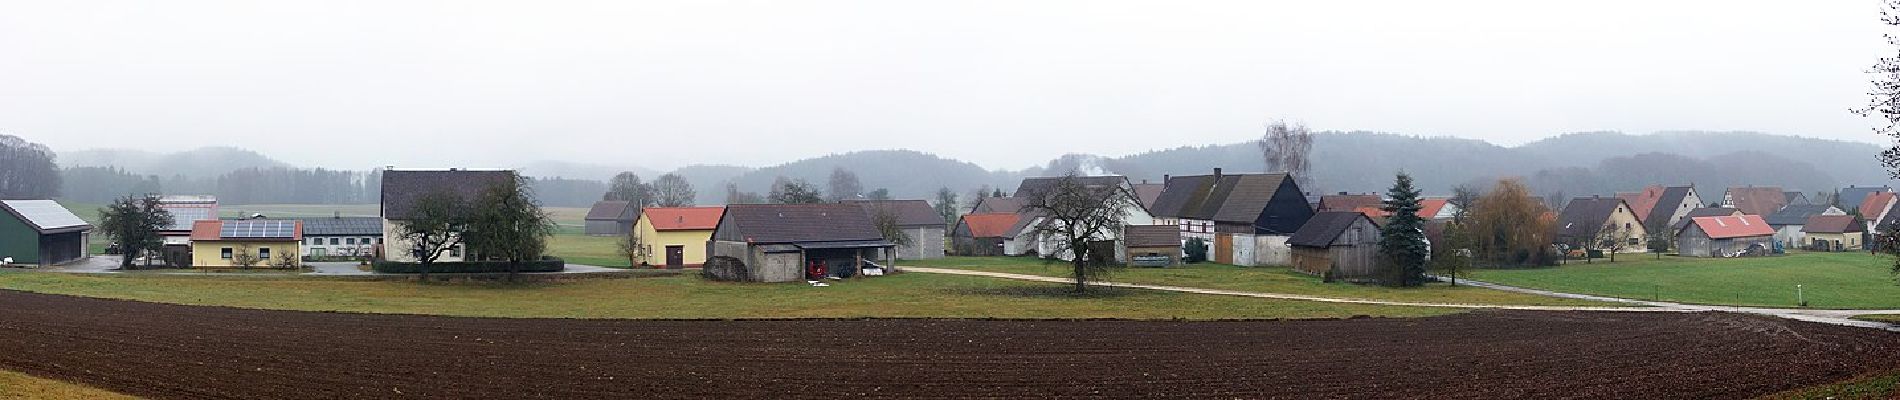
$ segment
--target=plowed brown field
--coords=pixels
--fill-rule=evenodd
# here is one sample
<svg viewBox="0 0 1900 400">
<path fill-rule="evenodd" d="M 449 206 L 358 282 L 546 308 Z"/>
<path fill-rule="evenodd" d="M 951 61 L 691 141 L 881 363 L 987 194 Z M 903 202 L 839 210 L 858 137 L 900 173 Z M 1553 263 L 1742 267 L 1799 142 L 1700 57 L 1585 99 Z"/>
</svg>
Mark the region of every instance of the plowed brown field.
<svg viewBox="0 0 1900 400">
<path fill-rule="evenodd" d="M 497 319 L 315 313 L 181 306 L 0 291 L 0 368 L 156 398 L 854 398 L 1188 397 L 1193 398 L 1741 398 L 1843 379 L 1865 371 L 1900 366 L 1900 334 L 1730 314 L 1486 312 L 1417 319 L 1213 322 L 908 320 L 696 321 Z"/>
</svg>

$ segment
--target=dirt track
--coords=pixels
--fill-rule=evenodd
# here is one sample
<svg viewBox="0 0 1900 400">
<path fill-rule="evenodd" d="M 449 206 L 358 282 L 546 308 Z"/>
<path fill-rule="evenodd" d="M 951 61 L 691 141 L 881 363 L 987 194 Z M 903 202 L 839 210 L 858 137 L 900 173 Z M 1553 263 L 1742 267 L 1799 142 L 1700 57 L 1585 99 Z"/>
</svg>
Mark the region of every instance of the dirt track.
<svg viewBox="0 0 1900 400">
<path fill-rule="evenodd" d="M 1724 314 L 1487 312 L 1423 319 L 1251 322 L 1005 321 L 620 321 L 487 319 L 290 312 L 165 305 L 0 291 L 0 367 L 155 398 L 717 398 L 868 397 L 1020 398 L 1024 397 L 1371 398 L 1738 398 L 1838 380 L 1872 369 L 1900 366 L 1900 334 Z"/>
</svg>

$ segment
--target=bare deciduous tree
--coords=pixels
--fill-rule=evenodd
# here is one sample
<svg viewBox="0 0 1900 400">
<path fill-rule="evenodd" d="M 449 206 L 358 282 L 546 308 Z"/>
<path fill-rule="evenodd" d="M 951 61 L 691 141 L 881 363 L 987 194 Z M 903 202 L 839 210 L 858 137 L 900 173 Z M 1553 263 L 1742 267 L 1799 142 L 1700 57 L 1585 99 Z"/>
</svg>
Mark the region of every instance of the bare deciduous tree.
<svg viewBox="0 0 1900 400">
<path fill-rule="evenodd" d="M 1615 254 L 1631 246 L 1629 242 L 1633 237 L 1633 228 L 1628 228 L 1611 223 L 1607 223 L 1598 229 L 1590 243 L 1590 248 L 1604 251 L 1608 256 L 1610 262 L 1615 262 Z"/>
<path fill-rule="evenodd" d="M 727 183 L 725 204 L 761 204 L 765 203 L 765 198 L 756 193 L 741 191 L 736 183 Z"/>
<path fill-rule="evenodd" d="M 231 261 L 233 265 L 242 269 L 249 269 L 259 264 L 262 260 L 256 253 L 252 246 L 246 244 L 244 245 L 239 245 L 234 249 Z"/>
<path fill-rule="evenodd" d="M 633 207 L 642 208 L 653 206 L 655 202 L 652 186 L 642 182 L 641 178 L 633 172 L 621 172 L 611 179 L 608 192 L 603 196 L 603 200 L 614 201 L 628 201 Z"/>
<path fill-rule="evenodd" d="M 937 190 L 935 202 L 933 206 L 935 210 L 946 222 L 946 224 L 954 224 L 960 209 L 958 202 L 958 195 L 948 187 Z M 979 198 L 974 198 L 973 201 L 981 199 Z"/>
<path fill-rule="evenodd" d="M 631 230 L 617 241 L 618 253 L 629 261 L 629 266 L 643 266 L 648 265 L 648 261 L 653 253 L 653 251 L 646 238 L 641 234 L 639 230 Z"/>
<path fill-rule="evenodd" d="M 1890 54 L 1879 58 L 1868 72 L 1872 77 L 1869 92 L 1869 104 L 1852 110 L 1857 115 L 1879 119 L 1880 125 L 1873 129 L 1875 133 L 1900 142 L 1900 55 Z M 1900 0 L 1882 0 L 1881 20 L 1889 29 L 1883 35 L 1893 50 L 1900 50 L 1900 36 L 1892 31 L 1894 27 L 1900 26 Z M 1887 147 L 1878 157 L 1892 178 L 1900 179 L 1900 145 Z M 1900 264 L 1896 264 L 1896 268 L 1900 270 Z"/>
<path fill-rule="evenodd" d="M 1266 131 L 1261 139 L 1257 143 L 1261 150 L 1267 172 L 1285 172 L 1293 175 L 1297 185 L 1310 190 L 1314 188 L 1310 174 L 1311 162 L 1310 158 L 1313 136 L 1309 129 L 1302 124 L 1289 125 L 1284 121 L 1277 120 L 1268 124 Z"/>
<path fill-rule="evenodd" d="M 828 180 L 828 194 L 826 198 L 827 202 L 836 202 L 846 199 L 855 199 L 862 195 L 863 190 L 861 182 L 856 174 L 841 167 L 834 168 Z"/>
<path fill-rule="evenodd" d="M 473 203 L 470 221 L 464 233 L 470 249 L 487 258 L 503 260 L 508 266 L 508 281 L 514 281 L 520 271 L 522 262 L 539 260 L 546 250 L 546 240 L 557 228 L 552 216 L 541 208 L 525 179 L 517 175 L 514 179 L 498 183 L 484 190 Z"/>
<path fill-rule="evenodd" d="M 691 184 L 679 175 L 669 173 L 659 177 L 651 184 L 653 197 L 657 207 L 683 207 L 695 204 L 696 193 Z"/>
<path fill-rule="evenodd" d="M 1018 196 L 1024 198 L 1022 213 L 1042 218 L 1043 222 L 1034 226 L 1034 232 L 1039 241 L 1047 240 L 1055 246 L 1051 255 L 1069 255 L 1076 292 L 1084 292 L 1090 280 L 1112 267 L 1111 263 L 1094 262 L 1105 255 L 1097 252 L 1113 250 L 1100 248 L 1092 244 L 1116 240 L 1125 222 L 1127 209 L 1140 206 L 1134 195 L 1121 185 L 1103 185 L 1086 183 L 1073 172 L 1057 179 L 1045 188 L 1019 192 Z"/>
<path fill-rule="evenodd" d="M 792 179 L 780 176 L 776 179 L 766 200 L 774 204 L 814 204 L 823 202 L 823 197 L 813 185 L 803 180 Z"/>
</svg>

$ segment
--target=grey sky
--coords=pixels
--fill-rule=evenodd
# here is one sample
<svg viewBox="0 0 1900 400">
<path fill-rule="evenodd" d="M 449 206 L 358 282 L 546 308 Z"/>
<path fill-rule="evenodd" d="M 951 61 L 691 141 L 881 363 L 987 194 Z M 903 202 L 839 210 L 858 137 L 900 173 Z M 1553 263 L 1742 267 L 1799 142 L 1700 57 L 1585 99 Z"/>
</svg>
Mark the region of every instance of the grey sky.
<svg viewBox="0 0 1900 400">
<path fill-rule="evenodd" d="M 1217 2 L 1041 1 L 475 2 L 39 1 L 0 1 L 0 128 L 64 151 L 107 146 L 178 150 L 208 145 L 236 145 L 301 165 L 358 168 L 381 165 L 485 165 L 501 155 L 666 168 L 701 162 L 764 165 L 850 150 L 908 147 L 1001 169 L 1027 167 L 1068 151 L 1110 154 L 1250 139 L 1268 118 L 1290 118 L 1324 130 L 1370 130 L 1469 137 L 1510 145 L 1572 130 L 1749 130 L 1871 142 L 1870 122 L 1845 112 L 1864 101 L 1865 68 L 1884 52 L 1876 1 L 1359 1 Z"/>
</svg>

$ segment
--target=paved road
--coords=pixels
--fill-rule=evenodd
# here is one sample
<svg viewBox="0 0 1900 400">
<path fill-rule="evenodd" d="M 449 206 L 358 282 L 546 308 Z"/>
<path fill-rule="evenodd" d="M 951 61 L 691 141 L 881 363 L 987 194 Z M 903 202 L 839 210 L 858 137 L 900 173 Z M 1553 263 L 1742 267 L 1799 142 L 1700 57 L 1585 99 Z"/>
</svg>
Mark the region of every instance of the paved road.
<svg viewBox="0 0 1900 400">
<path fill-rule="evenodd" d="M 45 272 L 103 274 L 124 273 L 171 275 L 197 275 L 206 273 L 200 271 L 179 269 L 163 270 L 125 271 L 119 269 L 120 256 L 95 256 L 86 260 L 69 264 L 35 270 Z M 404 275 L 409 274 L 381 274 L 360 269 L 357 262 L 309 262 L 312 271 L 301 274 L 307 276 L 359 276 Z M 563 271 L 551 273 L 528 273 L 531 274 L 590 274 L 623 272 L 628 270 L 578 264 L 567 264 Z M 259 270 L 258 274 L 286 275 L 286 273 L 266 270 Z M 241 274 L 244 272 L 223 272 L 227 274 Z"/>
<path fill-rule="evenodd" d="M 1849 326 L 1874 328 L 1900 332 L 1900 325 L 1851 319 L 1855 316 L 1871 314 L 1900 314 L 1900 310 L 1850 310 L 1794 309 L 1701 305 L 1628 299 L 1531 289 L 1460 279 L 1458 283 L 1486 288 L 1552 297 L 1601 301 L 1629 304 L 1630 307 L 1549 306 L 1528 306 L 1390 301 L 1260 292 L 1224 290 L 1174 286 L 1107 282 L 1096 283 L 1103 286 L 1136 288 L 1191 293 L 1341 303 L 1402 306 L 1486 309 L 1565 311 L 1695 312 L 1714 311 L 1765 315 L 1789 319 Z M 1041 282 L 1072 283 L 1071 279 L 1045 276 L 952 269 L 899 266 L 902 271 L 914 272 L 978 276 Z"/>
</svg>

